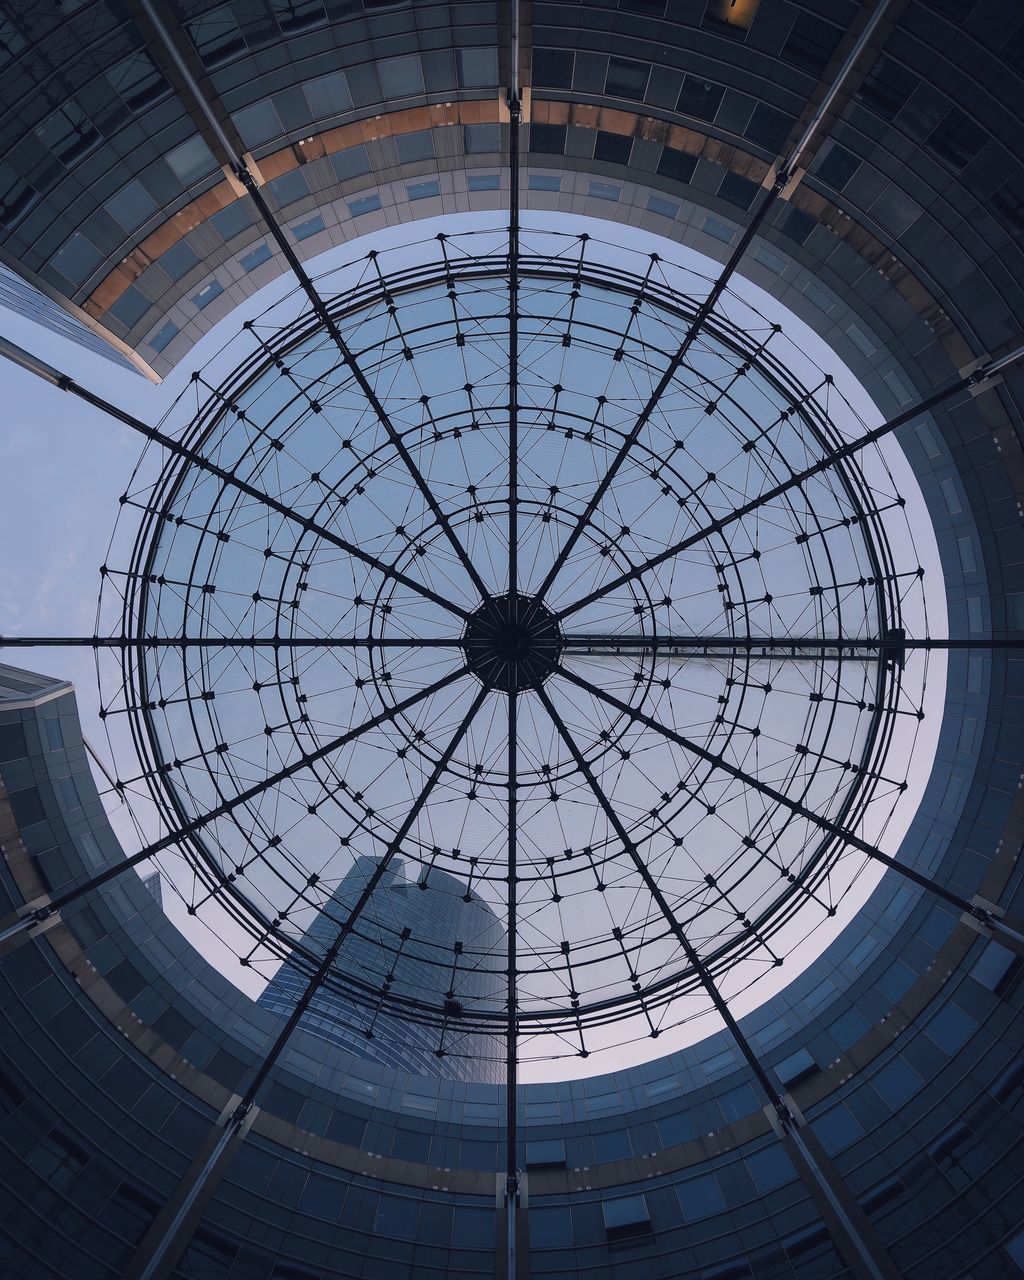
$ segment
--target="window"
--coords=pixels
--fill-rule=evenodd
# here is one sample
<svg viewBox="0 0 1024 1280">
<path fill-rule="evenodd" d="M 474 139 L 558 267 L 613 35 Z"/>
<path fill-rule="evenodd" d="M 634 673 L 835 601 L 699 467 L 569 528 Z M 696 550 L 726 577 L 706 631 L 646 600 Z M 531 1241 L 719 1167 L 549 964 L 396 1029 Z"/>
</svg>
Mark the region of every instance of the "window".
<svg viewBox="0 0 1024 1280">
<path fill-rule="evenodd" d="M 632 146 L 632 138 L 603 131 L 598 131 L 595 144 L 594 159 L 611 163 L 623 165 L 628 165 Z"/>
<path fill-rule="evenodd" d="M 531 1246 L 542 1248 L 573 1248 L 573 1235 L 571 1217 L 568 1208 L 559 1206 L 545 1208 L 531 1207 L 529 1215 Z"/>
<path fill-rule="evenodd" d="M 376 64 L 384 95 L 388 99 L 419 95 L 424 92 L 424 84 L 422 64 L 418 55 L 408 55 L 384 60 Z"/>
<path fill-rule="evenodd" d="M 749 208 L 758 189 L 757 184 L 739 175 L 729 172 L 723 179 L 718 192 L 719 197 L 734 205 L 745 210 Z"/>
<path fill-rule="evenodd" d="M 245 43 L 229 6 L 226 5 L 188 24 L 188 32 L 204 66 L 208 68 L 216 67 L 244 50 Z"/>
<path fill-rule="evenodd" d="M 12 724 L 0 725 L 0 762 L 23 758 L 27 755 L 27 746 L 22 724 L 14 723 Z"/>
<path fill-rule="evenodd" d="M 434 154 L 433 138 L 430 129 L 398 136 L 396 140 L 399 158 L 402 163 L 410 163 L 427 159 L 433 158 Z"/>
<path fill-rule="evenodd" d="M 864 1134 L 864 1130 L 845 1105 L 839 1105 L 813 1120 L 812 1127 L 824 1147 L 827 1154 L 833 1155 L 849 1146 Z"/>
<path fill-rule="evenodd" d="M 788 137 L 793 124 L 792 117 L 761 102 L 754 110 L 745 131 L 746 137 L 757 145 L 775 154 L 780 153 Z"/>
<path fill-rule="evenodd" d="M 300 170 L 296 169 L 267 182 L 266 187 L 273 195 L 279 206 L 283 207 L 309 195 L 309 189 L 304 176 Z"/>
<path fill-rule="evenodd" d="M 530 150 L 535 153 L 544 154 L 564 154 L 566 141 L 566 126 L 530 124 Z"/>
<path fill-rule="evenodd" d="M 223 287 L 218 280 L 214 279 L 205 286 L 198 292 L 192 296 L 191 301 L 201 311 L 224 292 Z"/>
<path fill-rule="evenodd" d="M 988 137 L 986 132 L 957 107 L 953 107 L 925 140 L 925 145 L 935 154 L 958 172 L 980 153 Z"/>
<path fill-rule="evenodd" d="M 566 1154 L 564 1142 L 560 1139 L 534 1139 L 527 1142 L 527 1150 L 526 1163 L 528 1169 L 565 1167 L 566 1162 Z"/>
<path fill-rule="evenodd" d="M 978 1028 L 978 1022 L 965 1011 L 954 1004 L 948 1003 L 942 1007 L 925 1029 L 927 1036 L 947 1054 L 952 1055 L 967 1041 Z"/>
<path fill-rule="evenodd" d="M 712 216 L 707 216 L 702 227 L 705 233 L 727 244 L 731 242 L 735 233 L 735 228 Z"/>
<path fill-rule="evenodd" d="M 86 1153 L 58 1130 L 54 1130 L 40 1141 L 29 1154 L 28 1161 L 38 1174 L 56 1188 L 62 1190 L 70 1186 L 87 1162 Z"/>
<path fill-rule="evenodd" d="M 75 100 L 71 99 L 48 117 L 46 121 L 35 130 L 36 136 L 63 164 L 70 165 L 86 154 L 100 142 L 100 135 L 91 121 Z"/>
<path fill-rule="evenodd" d="M 634 1195 L 605 1201 L 601 1204 L 606 1235 L 611 1240 L 647 1233 L 651 1230 L 650 1218 L 644 1195 Z"/>
<path fill-rule="evenodd" d="M 170 87 L 148 54 L 140 49 L 107 72 L 107 80 L 129 108 L 137 112 L 169 92 Z"/>
<path fill-rule="evenodd" d="M 81 233 L 75 232 L 54 257 L 52 266 L 74 285 L 82 285 L 101 260 L 102 256 L 97 248 Z"/>
<path fill-rule="evenodd" d="M 168 320 L 149 340 L 150 345 L 157 353 L 162 353 L 179 333 L 178 326 Z"/>
<path fill-rule="evenodd" d="M 891 1110 L 896 1110 L 917 1094 L 921 1087 L 922 1080 L 903 1058 L 896 1058 L 875 1074 L 871 1082 L 876 1091 Z"/>
<path fill-rule="evenodd" d="M 680 206 L 670 201 L 653 195 L 648 198 L 647 206 L 647 210 L 665 217 L 672 219 L 676 218 L 679 212 Z"/>
<path fill-rule="evenodd" d="M 571 51 L 539 48 L 534 50 L 533 59 L 533 86 L 540 88 L 571 88 L 572 80 L 574 55 Z"/>
<path fill-rule="evenodd" d="M 241 201 L 236 201 L 213 214 L 210 218 L 210 222 L 225 243 L 253 225 L 252 220 Z"/>
<path fill-rule="evenodd" d="M 684 1218 L 688 1222 L 693 1222 L 725 1209 L 725 1200 L 716 1178 L 712 1174 L 691 1179 L 677 1186 L 676 1190 Z"/>
<path fill-rule="evenodd" d="M 496 86 L 498 80 L 497 53 L 493 48 L 467 48 L 456 50 L 456 63 L 459 86 L 463 88 L 480 88 Z"/>
<path fill-rule="evenodd" d="M 325 223 L 321 216 L 317 215 L 290 228 L 297 241 L 302 241 L 325 230 Z"/>
<path fill-rule="evenodd" d="M 20 218 L 38 198 L 38 194 L 22 177 L 13 166 L 4 161 L 0 161 L 0 224 L 9 228 L 14 227 Z"/>
<path fill-rule="evenodd" d="M 836 143 L 831 141 L 822 148 L 821 157 L 812 171 L 814 176 L 826 185 L 837 191 L 842 191 L 861 165 L 860 159 Z"/>
<path fill-rule="evenodd" d="M 106 210 L 125 231 L 130 232 L 158 212 L 156 203 L 139 181 L 132 180 L 118 193 L 107 201 L 105 205 Z"/>
<path fill-rule="evenodd" d="M 133 285 L 127 288 L 108 310 L 108 314 L 129 329 L 133 328 L 149 310 L 153 304 L 140 290 Z"/>
<path fill-rule="evenodd" d="M 187 187 L 199 179 L 217 169 L 216 161 L 203 139 L 197 135 L 172 150 L 166 157 L 169 166 L 183 187 Z"/>
<path fill-rule="evenodd" d="M 696 168 L 697 158 L 686 153 L 669 147 L 664 147 L 657 169 L 658 174 L 684 184 L 690 181 Z"/>
<path fill-rule="evenodd" d="M 704 15 L 701 21 L 701 28 L 742 41 L 750 27 L 758 8 L 759 0 L 707 0 Z"/>
<path fill-rule="evenodd" d="M 464 150 L 469 154 L 497 152 L 500 148 L 499 129 L 496 124 L 478 124 L 463 126 Z"/>
<path fill-rule="evenodd" d="M 353 104 L 346 77 L 343 72 L 334 72 L 306 81 L 303 88 L 313 119 L 320 119 L 340 114 L 350 109 Z"/>
<path fill-rule="evenodd" d="M 275 107 L 270 99 L 264 99 L 236 112 L 232 113 L 232 119 L 244 144 L 248 148 L 256 147 L 269 140 L 281 137 L 285 131 Z"/>
<path fill-rule="evenodd" d="M 1010 971 L 1019 968 L 1019 960 L 1014 954 L 997 942 L 990 941 L 972 967 L 971 976 L 983 986 L 999 996 L 1008 984 L 1007 979 Z"/>
<path fill-rule="evenodd" d="M 371 171 L 371 167 L 365 146 L 359 145 L 334 154 L 329 158 L 339 181 L 345 181 L 352 178 L 365 175 Z"/>
<path fill-rule="evenodd" d="M 413 201 L 440 196 L 439 183 L 436 179 L 407 185 L 406 190 L 409 201 Z"/>
<path fill-rule="evenodd" d="M 327 21 L 322 0 L 271 0 L 271 7 L 282 33 L 286 34 L 307 30 L 323 24 Z"/>
<path fill-rule="evenodd" d="M 840 33 L 836 27 L 817 18 L 802 10 L 797 15 L 795 22 L 781 52 L 781 58 L 816 78 L 822 75 L 838 44 Z"/>
<path fill-rule="evenodd" d="M 857 98 L 877 114 L 888 120 L 894 119 L 920 83 L 919 78 L 898 65 L 891 59 L 883 55 L 879 57 L 857 92 Z"/>
<path fill-rule="evenodd" d="M 604 200 L 613 201 L 618 201 L 621 193 L 621 188 L 613 184 L 596 180 L 591 180 L 589 184 L 588 193 L 591 197 Z"/>
<path fill-rule="evenodd" d="M 724 96 L 724 88 L 706 80 L 690 75 L 685 75 L 677 101 L 676 111 L 703 121 L 712 122 L 715 118 Z"/>
<path fill-rule="evenodd" d="M 470 174 L 468 177 L 468 189 L 470 192 L 479 191 L 490 191 L 499 190 L 500 186 L 500 176 L 496 174 Z"/>
<path fill-rule="evenodd" d="M 351 216 L 355 218 L 374 211 L 380 210 L 381 206 L 380 196 L 376 194 L 373 194 L 348 202 L 348 208 Z"/>
<path fill-rule="evenodd" d="M 747 1157 L 745 1163 L 758 1192 L 764 1194 L 794 1179 L 798 1175 L 781 1145 L 775 1145 Z"/>
<path fill-rule="evenodd" d="M 190 271 L 199 265 L 199 258 L 185 241 L 181 241 L 169 249 L 156 260 L 156 265 L 162 269 L 173 281 L 177 281 L 184 277 Z"/>
<path fill-rule="evenodd" d="M 795 208 L 789 208 L 780 226 L 781 233 L 802 246 L 815 228 L 817 224 L 814 218 L 802 210 Z"/>
<path fill-rule="evenodd" d="M 801 1048 L 777 1064 L 775 1070 L 781 1082 L 788 1087 L 792 1087 L 806 1079 L 818 1070 L 818 1064 L 807 1049 Z"/>
<path fill-rule="evenodd" d="M 613 57 L 609 59 L 605 90 L 607 95 L 639 101 L 643 101 L 646 91 L 651 68 L 646 64 L 630 60 Z"/>
</svg>

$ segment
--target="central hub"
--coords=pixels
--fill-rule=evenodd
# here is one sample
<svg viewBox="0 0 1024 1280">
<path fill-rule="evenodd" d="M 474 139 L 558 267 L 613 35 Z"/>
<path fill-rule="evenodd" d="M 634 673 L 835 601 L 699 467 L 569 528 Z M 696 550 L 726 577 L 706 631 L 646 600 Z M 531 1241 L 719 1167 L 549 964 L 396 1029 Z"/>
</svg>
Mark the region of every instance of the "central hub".
<svg viewBox="0 0 1024 1280">
<path fill-rule="evenodd" d="M 489 687 L 509 692 L 539 685 L 555 669 L 562 650 L 561 632 L 554 614 L 537 599 L 521 594 L 511 594 L 492 598 L 480 606 L 467 623 L 463 644 L 470 669 Z"/>
</svg>

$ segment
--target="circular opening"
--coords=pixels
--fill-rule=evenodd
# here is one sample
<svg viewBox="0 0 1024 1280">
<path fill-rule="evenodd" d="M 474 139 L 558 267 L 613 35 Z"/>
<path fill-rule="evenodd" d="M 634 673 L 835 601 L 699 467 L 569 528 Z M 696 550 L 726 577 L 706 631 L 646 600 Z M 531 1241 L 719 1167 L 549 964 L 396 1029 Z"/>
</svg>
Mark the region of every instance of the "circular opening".
<svg viewBox="0 0 1024 1280">
<path fill-rule="evenodd" d="M 867 431 L 868 402 L 842 370 L 817 367 L 804 334 L 744 285 L 693 332 L 709 283 L 695 254 L 607 241 L 557 226 L 525 231 L 516 297 L 511 297 L 504 232 L 476 229 L 370 254 L 320 277 L 333 332 L 287 296 L 245 327 L 194 379 L 163 425 L 184 447 L 171 458 L 143 457 L 115 539 L 118 626 L 149 643 L 120 669 L 103 705 L 122 698 L 154 808 L 166 825 L 187 830 L 185 864 L 170 876 L 190 913 L 204 918 L 218 938 L 213 957 L 271 981 L 271 999 L 299 989 L 343 932 L 325 987 L 352 1035 L 373 1038 L 389 1017 L 417 1027 L 424 1052 L 493 1072 L 503 1057 L 511 965 L 522 1056 L 539 1074 L 574 1073 L 597 1049 L 600 1070 L 660 1053 L 714 1029 L 709 982 L 740 1006 L 763 999 L 818 954 L 877 880 L 880 868 L 846 833 L 893 851 L 924 785 L 941 695 L 927 656 L 900 643 L 928 633 L 935 545 L 896 444 L 850 449 Z"/>
</svg>

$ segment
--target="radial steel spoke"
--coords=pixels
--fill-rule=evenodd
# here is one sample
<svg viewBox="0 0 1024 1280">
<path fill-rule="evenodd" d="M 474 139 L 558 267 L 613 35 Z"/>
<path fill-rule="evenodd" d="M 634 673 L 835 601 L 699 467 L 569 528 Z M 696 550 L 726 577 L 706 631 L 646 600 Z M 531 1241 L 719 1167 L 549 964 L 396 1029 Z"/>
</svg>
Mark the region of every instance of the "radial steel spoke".
<svg viewBox="0 0 1024 1280">
<path fill-rule="evenodd" d="M 35 636 L 20 637 L 0 636 L 0 648 L 73 647 L 124 649 L 196 648 L 205 649 L 231 648 L 315 649 L 438 648 L 459 648 L 465 641 L 456 637 L 248 637 L 134 636 L 130 637 L 74 636 L 45 637 Z"/>
<path fill-rule="evenodd" d="M 446 747 L 431 770 L 430 774 L 374 870 L 335 938 L 275 1041 L 274 1049 L 264 1060 L 243 1097 L 243 1103 L 251 1105 L 284 1046 L 328 974 L 342 947 L 391 862 L 402 846 L 440 777 L 447 767 L 489 691 L 481 687 Z"/>
<path fill-rule="evenodd" d="M 319 523 L 299 513 L 263 490 L 251 485 L 194 450 L 164 435 L 161 431 L 78 384 L 74 380 L 5 339 L 0 338 L 0 354 L 58 388 L 83 400 L 177 456 L 206 472 L 251 498 L 277 512 L 315 536 L 320 538 L 448 611 L 466 619 L 468 612 L 391 565 L 366 552 Z"/>
<path fill-rule="evenodd" d="M 356 359 L 329 310 L 265 199 L 263 192 L 244 160 L 237 152 L 182 56 L 173 36 L 162 20 L 152 0 L 141 0 L 147 15 L 182 77 L 186 91 L 206 119 L 225 153 L 238 180 L 242 183 L 308 300 L 316 316 L 334 343 L 371 408 L 423 496 L 472 582 L 486 600 L 489 593 L 427 482 L 420 471 L 372 385 Z"/>
<path fill-rule="evenodd" d="M 862 653 L 872 656 L 911 651 L 988 649 L 1009 650 L 1024 648 L 1024 637 L 1013 638 L 1003 637 L 950 638 L 938 637 L 914 638 L 898 633 L 883 638 L 865 637 L 666 635 L 585 634 L 564 635 L 561 644 L 563 649 L 581 653 L 591 649 L 636 652 L 663 650 L 724 650 L 745 653 L 768 650 L 773 658 L 795 656 L 806 650 L 826 658 L 831 650 L 855 655 Z"/>
<path fill-rule="evenodd" d="M 857 439 L 837 447 L 814 464 L 798 472 L 717 520 L 712 522 L 562 609 L 556 616 L 561 620 L 722 531 L 765 505 L 873 444 L 924 413 L 928 412 L 960 392 L 981 386 L 1024 357 L 1024 346 L 1019 346 L 1006 355 L 989 361 L 969 373 L 964 374 L 903 412 Z"/>
<path fill-rule="evenodd" d="M 998 923 L 987 910 L 885 853 L 848 829 L 837 824 L 729 761 L 722 754 L 714 752 L 681 734 L 561 665 L 558 674 L 637 723 L 642 724 L 706 762 L 813 824 L 827 834 L 913 881 L 991 928 L 999 928 Z"/>
<path fill-rule="evenodd" d="M 538 686 L 536 691 L 549 716 L 631 861 L 686 957 L 733 1036 L 770 1103 L 786 1118 L 789 1114 L 780 1087 L 770 1076 L 742 1033 L 712 975 L 691 942 L 672 908 L 580 749 L 543 687 Z"/>
<path fill-rule="evenodd" d="M 203 829 L 211 822 L 233 811 L 375 728 L 390 721 L 419 703 L 453 684 L 468 672 L 468 666 L 463 666 L 311 752 L 305 753 L 266 778 L 125 859 L 103 870 L 84 882 L 26 913 L 19 924 L 6 932 L 27 929 L 45 920 L 83 895 L 110 881 L 130 867 L 134 867 Z"/>
</svg>

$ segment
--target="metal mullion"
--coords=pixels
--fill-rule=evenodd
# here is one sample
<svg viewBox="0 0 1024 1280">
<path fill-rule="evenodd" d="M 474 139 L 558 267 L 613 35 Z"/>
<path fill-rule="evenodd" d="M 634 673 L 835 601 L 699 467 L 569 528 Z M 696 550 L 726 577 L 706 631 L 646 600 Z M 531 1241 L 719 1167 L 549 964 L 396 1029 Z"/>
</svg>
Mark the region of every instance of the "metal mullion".
<svg viewBox="0 0 1024 1280">
<path fill-rule="evenodd" d="M 461 647 L 465 641 L 456 637 L 372 637 L 224 637 L 152 636 L 136 637 L 68 636 L 46 637 L 36 636 L 18 637 L 0 636 L 0 648 L 65 647 L 83 647 L 95 649 L 220 648 L 262 648 L 285 649 L 320 648 L 429 648 Z"/>
</svg>

